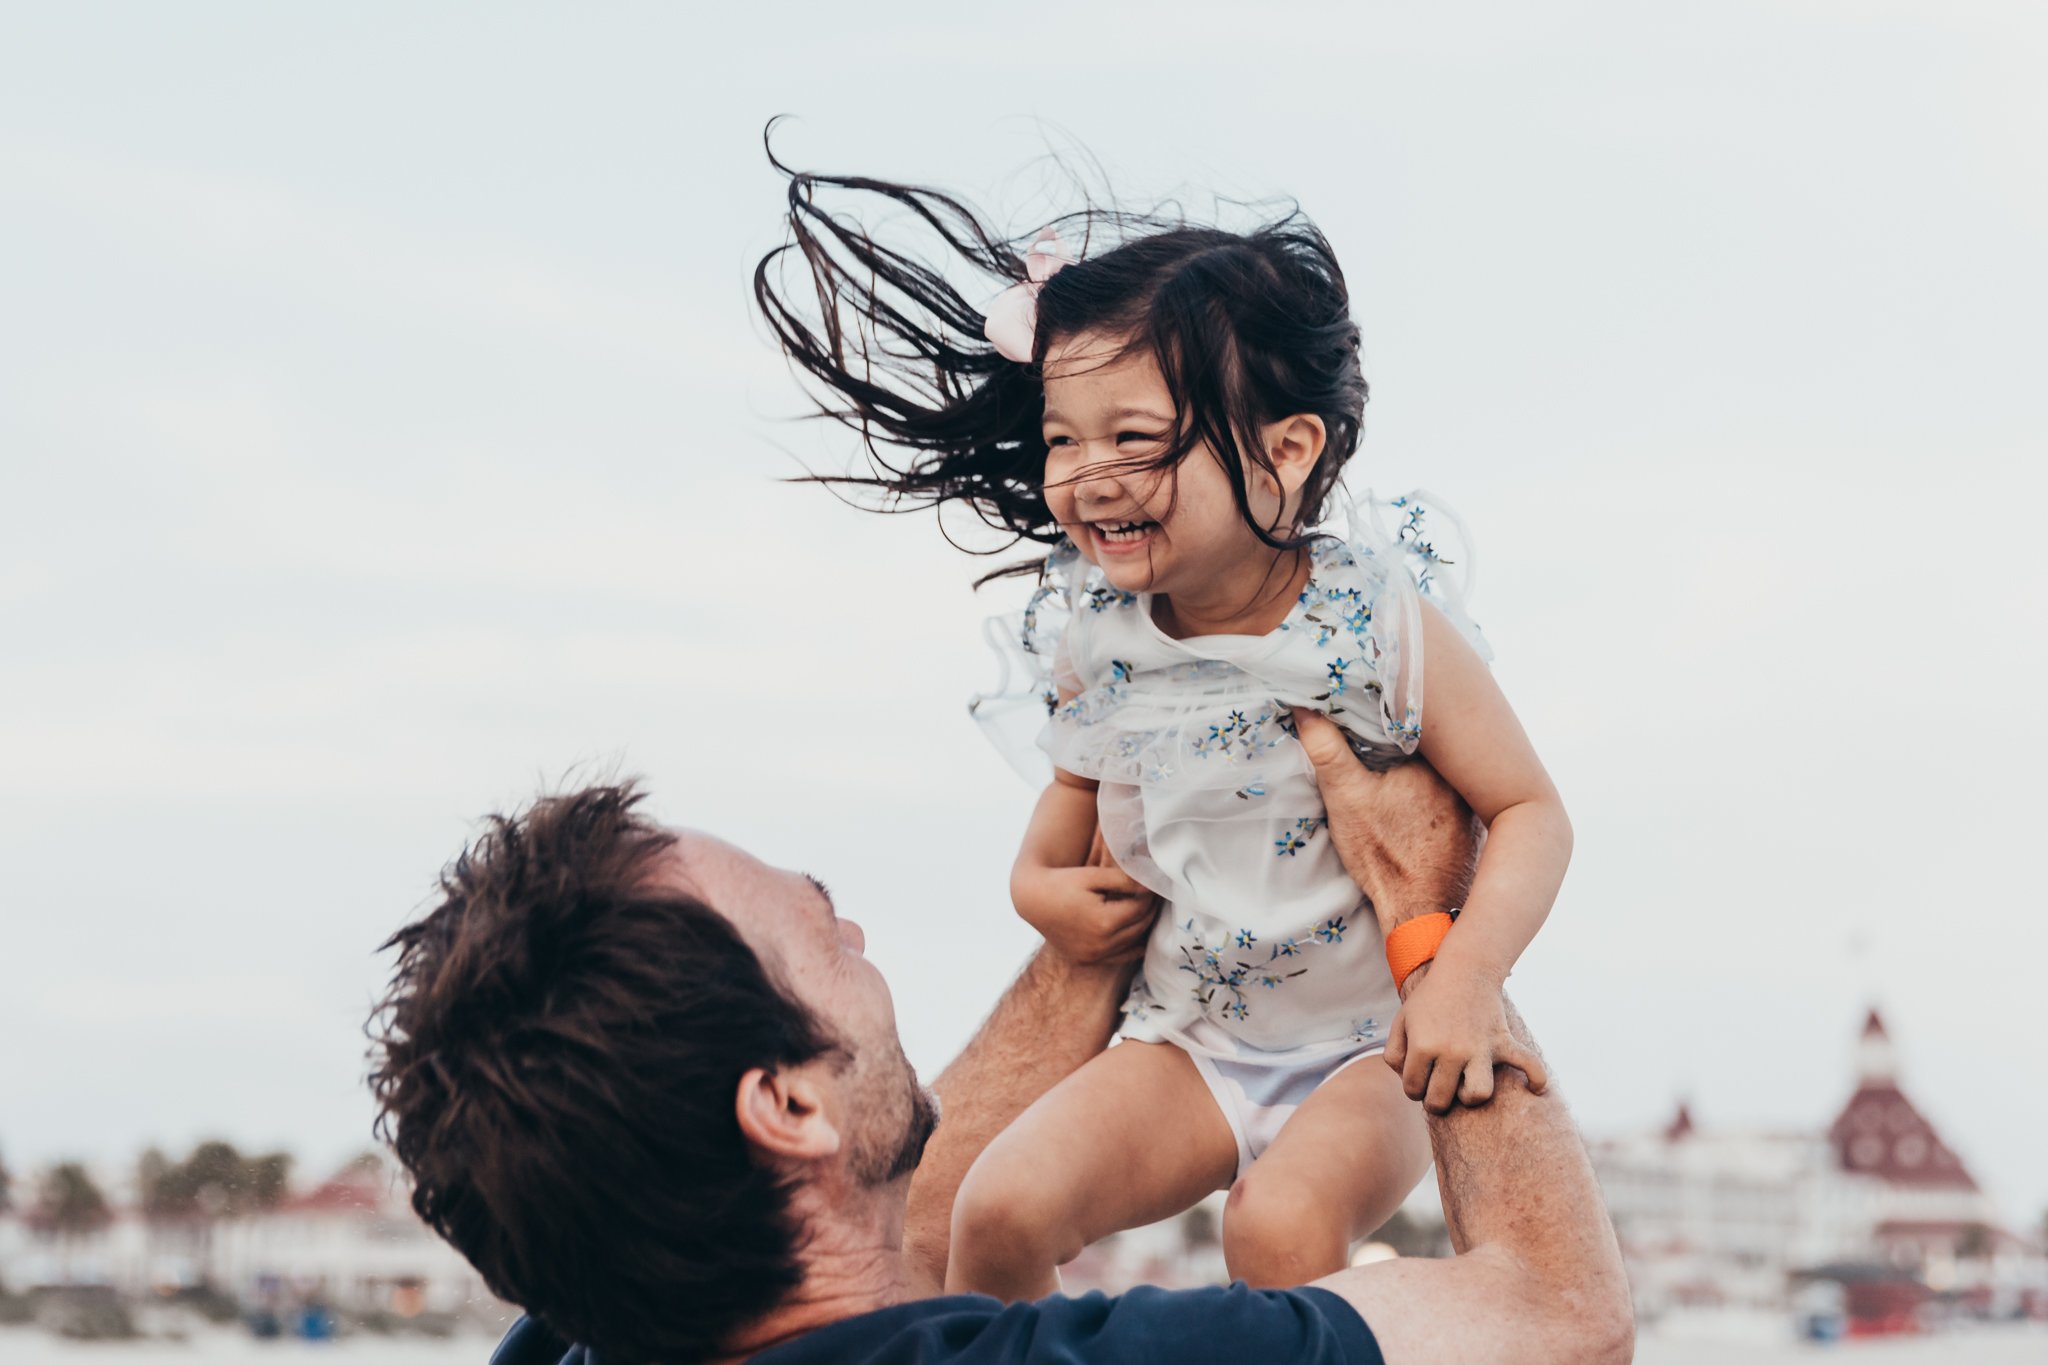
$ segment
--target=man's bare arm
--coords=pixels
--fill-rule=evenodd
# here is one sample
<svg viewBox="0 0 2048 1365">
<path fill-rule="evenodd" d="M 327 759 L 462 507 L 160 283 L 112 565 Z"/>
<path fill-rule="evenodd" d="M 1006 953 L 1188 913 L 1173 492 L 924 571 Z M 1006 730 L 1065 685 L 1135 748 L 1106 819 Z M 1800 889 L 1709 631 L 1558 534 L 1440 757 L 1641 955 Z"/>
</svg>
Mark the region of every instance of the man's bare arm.
<svg viewBox="0 0 2048 1365">
<path fill-rule="evenodd" d="M 1459 1254 L 1447 1260 L 1398 1260 L 1341 1272 L 1318 1283 L 1347 1299 L 1366 1320 L 1390 1360 L 1505 1360 L 1589 1365 L 1632 1358 L 1634 1320 L 1618 1246 L 1582 1142 L 1556 1089 L 1533 1094 L 1522 1071 L 1501 1067 L 1491 1103 L 1428 1118 L 1446 1221 Z M 1296 721 L 1328 809 L 1330 834 L 1348 869 L 1374 904 L 1383 932 L 1408 919 L 1459 904 L 1476 854 L 1476 836 L 1463 801 L 1421 763 L 1405 765 L 1384 776 L 1368 773 L 1327 718 L 1297 714 Z M 1535 1041 L 1510 1005 L 1509 1030 L 1532 1055 Z M 1404 982 L 1404 995 L 1428 975 L 1426 964 Z"/>
<path fill-rule="evenodd" d="M 1557 1089 L 1533 1095 L 1520 1071 L 1502 1067 L 1491 1103 L 1428 1118 L 1445 1216 L 1459 1254 L 1445 1260 L 1405 1259 L 1347 1270 L 1318 1283 L 1344 1297 L 1364 1317 L 1390 1361 L 1489 1360 L 1580 1365 L 1629 1361 L 1633 1353 L 1633 1320 L 1628 1287 L 1613 1231 L 1584 1148 Z M 1521 1018 L 1509 1007 L 1510 1028 L 1525 1046 L 1535 1046 Z"/>
<path fill-rule="evenodd" d="M 966 1172 L 988 1143 L 1032 1102 L 1108 1045 L 1133 969 L 1132 964 L 1092 967 L 1075 965 L 1048 948 L 1041 948 L 1006 992 L 979 1031 L 933 1085 L 941 1104 L 941 1122 L 910 1184 L 905 1225 L 905 1253 L 919 1292 L 937 1294 L 944 1284 L 954 1200 Z"/>
</svg>

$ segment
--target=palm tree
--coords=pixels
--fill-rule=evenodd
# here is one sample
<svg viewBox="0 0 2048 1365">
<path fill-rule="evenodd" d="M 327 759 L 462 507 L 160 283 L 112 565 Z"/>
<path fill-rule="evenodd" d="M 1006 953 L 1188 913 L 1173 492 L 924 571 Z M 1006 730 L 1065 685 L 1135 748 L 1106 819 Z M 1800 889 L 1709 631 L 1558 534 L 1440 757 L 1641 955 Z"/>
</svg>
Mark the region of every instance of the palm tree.
<svg viewBox="0 0 2048 1365">
<path fill-rule="evenodd" d="M 64 1278 L 68 1283 L 77 1239 L 98 1230 L 111 1221 L 112 1215 L 105 1196 L 82 1165 L 75 1163 L 62 1163 L 47 1170 L 37 1182 L 36 1199 L 29 1216 L 32 1225 L 58 1239 Z"/>
<path fill-rule="evenodd" d="M 144 1213 L 154 1224 L 182 1227 L 195 1245 L 202 1276 L 211 1282 L 215 1222 L 276 1208 L 287 1192 L 292 1157 L 282 1152 L 246 1158 L 230 1143 L 216 1140 L 200 1143 L 183 1161 L 173 1162 L 154 1148 L 144 1153 L 137 1168 Z"/>
</svg>

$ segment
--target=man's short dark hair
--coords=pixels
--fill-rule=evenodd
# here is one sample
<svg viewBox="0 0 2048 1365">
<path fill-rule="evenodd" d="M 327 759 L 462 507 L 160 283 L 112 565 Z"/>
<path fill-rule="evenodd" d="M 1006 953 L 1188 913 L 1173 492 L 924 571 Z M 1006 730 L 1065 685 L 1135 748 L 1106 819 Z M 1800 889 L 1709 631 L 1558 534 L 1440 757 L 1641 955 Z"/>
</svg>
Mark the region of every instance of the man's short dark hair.
<svg viewBox="0 0 2048 1365">
<path fill-rule="evenodd" d="M 801 1279 L 785 1184 L 752 1155 L 734 1116 L 737 1085 L 747 1069 L 804 1063 L 833 1049 L 830 1033 L 780 987 L 726 917 L 647 875 L 675 837 L 635 811 L 642 796 L 628 783 L 542 799 L 516 817 L 492 816 L 486 830 L 441 875 L 439 904 L 382 945 L 398 951 L 393 983 L 369 1022 L 377 1129 L 413 1176 L 413 1208 L 471 1261 L 494 1292 L 611 1362 L 688 1362 L 713 1352 L 737 1325 L 762 1315 Z"/>
</svg>

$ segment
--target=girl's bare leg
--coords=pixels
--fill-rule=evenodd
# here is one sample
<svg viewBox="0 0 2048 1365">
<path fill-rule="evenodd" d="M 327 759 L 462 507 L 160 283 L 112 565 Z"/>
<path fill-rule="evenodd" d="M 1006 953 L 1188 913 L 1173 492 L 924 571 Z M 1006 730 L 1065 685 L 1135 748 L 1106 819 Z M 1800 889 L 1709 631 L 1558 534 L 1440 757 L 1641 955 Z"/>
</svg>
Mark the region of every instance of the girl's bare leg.
<svg viewBox="0 0 2048 1365">
<path fill-rule="evenodd" d="M 1376 1057 L 1367 1057 L 1336 1074 L 1309 1095 L 1254 1164 L 1230 1189 L 1222 1231 L 1228 1273 L 1256 1287 L 1289 1287 L 1305 1284 L 1345 1267 L 1352 1240 L 1378 1228 L 1394 1213 L 1431 1164 L 1431 1150 L 1422 1107 L 1403 1094 L 1401 1078 Z"/>
<path fill-rule="evenodd" d="M 1009 1301 L 1041 1297 L 1058 1289 L 1057 1268 L 1100 1237 L 1177 1214 L 1231 1180 L 1237 1161 L 1234 1137 L 1188 1054 L 1171 1045 L 1127 1041 L 1104 1051 L 1045 1094 L 990 1144 L 967 1174 L 955 1202 L 946 1291 L 988 1293 Z"/>
</svg>

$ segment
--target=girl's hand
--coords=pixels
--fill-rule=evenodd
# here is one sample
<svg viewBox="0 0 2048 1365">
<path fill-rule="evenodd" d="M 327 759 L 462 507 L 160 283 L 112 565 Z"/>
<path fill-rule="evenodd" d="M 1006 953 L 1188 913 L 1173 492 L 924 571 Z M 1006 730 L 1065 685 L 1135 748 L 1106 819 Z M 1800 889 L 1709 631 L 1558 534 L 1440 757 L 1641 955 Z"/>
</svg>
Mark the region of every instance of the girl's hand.
<svg viewBox="0 0 2048 1365">
<path fill-rule="evenodd" d="M 1477 972 L 1434 973 L 1426 963 L 1411 976 L 1400 1013 L 1394 1021 L 1385 1054 L 1387 1064 L 1402 1075 L 1405 1093 L 1436 1114 L 1448 1113 L 1456 1102 L 1478 1108 L 1493 1098 L 1495 1065 L 1515 1066 L 1527 1074 L 1530 1091 L 1540 1093 L 1547 1087 L 1547 1072 L 1540 1057 L 1515 1039 L 1509 1030 L 1500 985 Z"/>
<path fill-rule="evenodd" d="M 1104 850 L 1097 835 L 1086 866 L 1069 868 L 1048 867 L 1020 861 L 1013 871 L 1010 887 L 1017 912 L 1057 951 L 1080 965 L 1106 965 L 1131 961 L 1141 956 L 1157 909 L 1157 897 L 1118 868 Z"/>
</svg>

